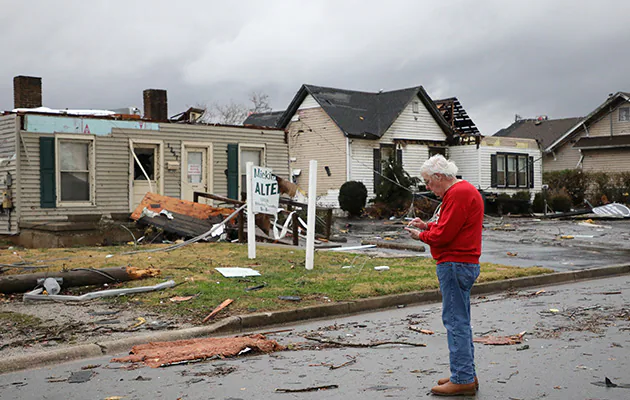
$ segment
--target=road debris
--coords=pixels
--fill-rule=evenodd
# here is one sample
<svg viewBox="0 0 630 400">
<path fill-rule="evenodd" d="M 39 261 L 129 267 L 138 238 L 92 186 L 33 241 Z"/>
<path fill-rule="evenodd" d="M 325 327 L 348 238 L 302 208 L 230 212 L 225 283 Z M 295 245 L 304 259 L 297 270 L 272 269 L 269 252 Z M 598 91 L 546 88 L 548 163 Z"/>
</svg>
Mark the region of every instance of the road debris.
<svg viewBox="0 0 630 400">
<path fill-rule="evenodd" d="M 434 331 L 429 330 L 425 329 L 421 329 L 416 327 L 412 325 L 411 324 L 408 328 L 413 331 L 418 332 L 423 334 L 432 335 L 434 334 Z"/>
<path fill-rule="evenodd" d="M 234 301 L 231 299 L 226 299 L 209 314 L 203 319 L 202 323 L 205 323 L 213 318 L 222 310 L 231 304 Z"/>
<path fill-rule="evenodd" d="M 592 382 L 593 385 L 598 386 L 610 388 L 617 388 L 630 389 L 630 384 L 618 384 L 614 383 L 607 377 L 604 378 L 606 379 L 602 382 L 600 381 L 596 382 Z"/>
<path fill-rule="evenodd" d="M 133 330 L 137 328 L 146 323 L 146 319 L 142 317 L 138 317 L 137 320 L 138 322 L 132 325 L 127 328 L 129 330 Z"/>
<path fill-rule="evenodd" d="M 268 285 L 266 283 L 262 283 L 262 284 L 246 288 L 245 287 L 245 291 L 256 291 L 262 289 Z"/>
<path fill-rule="evenodd" d="M 388 266 L 375 266 L 374 269 L 376 271 L 386 271 L 390 269 L 390 267 Z"/>
<path fill-rule="evenodd" d="M 481 343 L 487 345 L 511 345 L 518 344 L 522 343 L 523 337 L 527 331 L 524 331 L 516 335 L 506 336 L 494 336 L 492 335 L 479 337 L 472 340 L 476 343 Z"/>
<path fill-rule="evenodd" d="M 375 347 L 383 345 L 391 345 L 395 344 L 412 346 L 417 347 L 426 347 L 426 344 L 421 343 L 417 343 L 402 341 L 375 341 L 368 343 L 354 343 L 337 341 L 329 339 L 324 338 L 312 337 L 305 337 L 305 339 L 315 341 L 326 344 L 331 344 L 340 346 L 345 347 L 355 347 L 368 348 Z"/>
<path fill-rule="evenodd" d="M 320 386 L 310 387 L 299 389 L 292 389 L 276 388 L 274 392 L 296 393 L 303 392 L 310 392 L 324 390 L 336 389 L 340 387 L 339 386 L 335 384 L 331 384 L 333 385 L 326 385 Z"/>
<path fill-rule="evenodd" d="M 162 367 L 183 363 L 201 361 L 211 358 L 223 358 L 236 356 L 244 349 L 249 347 L 254 352 L 269 353 L 286 349 L 274 340 L 267 340 L 263 335 L 256 334 L 242 337 L 208 338 L 175 341 L 169 342 L 154 342 L 133 347 L 129 356 L 111 359 L 111 362 L 128 363 L 137 363 L 142 362 L 153 368 Z"/>
<path fill-rule="evenodd" d="M 95 372 L 90 370 L 83 370 L 76 372 L 72 372 L 70 376 L 67 381 L 69 382 L 67 383 L 84 383 L 89 381 L 95 374 Z"/>
</svg>

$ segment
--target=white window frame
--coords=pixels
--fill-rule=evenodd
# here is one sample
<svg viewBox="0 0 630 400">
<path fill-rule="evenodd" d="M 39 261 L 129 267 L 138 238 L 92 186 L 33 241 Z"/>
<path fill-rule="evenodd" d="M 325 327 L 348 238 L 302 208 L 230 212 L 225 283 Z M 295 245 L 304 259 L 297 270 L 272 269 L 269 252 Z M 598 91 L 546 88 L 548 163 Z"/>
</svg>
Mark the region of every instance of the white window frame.
<svg viewBox="0 0 630 400">
<path fill-rule="evenodd" d="M 261 161 L 263 165 L 260 166 L 265 168 L 267 164 L 266 159 L 266 144 L 256 144 L 242 143 L 244 144 L 239 143 L 238 152 L 238 175 L 239 173 L 238 180 L 238 197 L 242 192 L 241 183 L 242 179 L 241 170 L 241 166 L 242 158 L 241 153 L 243 149 L 248 150 L 248 149 L 255 150 L 261 150 Z"/>
<path fill-rule="evenodd" d="M 56 180 L 56 207 L 87 207 L 96 205 L 95 182 L 96 177 L 95 176 L 95 153 L 95 136 L 86 134 L 55 134 L 55 158 Z M 61 170 L 59 152 L 60 142 L 69 141 L 88 142 L 88 170 L 90 191 L 89 189 L 90 197 L 89 201 L 61 201 Z"/>
<path fill-rule="evenodd" d="M 496 154 L 497 160 L 496 170 L 497 180 L 497 188 L 516 189 L 528 189 L 530 186 L 529 159 L 530 155 L 526 153 L 501 152 Z M 509 159 L 513 157 L 516 161 L 516 167 L 515 176 L 516 184 L 509 184 Z M 519 172 L 524 168 L 525 173 L 525 182 L 521 182 L 519 178 Z M 504 159 L 504 171 L 499 171 L 499 159 Z M 499 174 L 503 172 L 505 181 L 503 185 L 499 184 Z M 520 164 L 522 159 L 526 162 L 524 167 Z"/>
<path fill-rule="evenodd" d="M 160 173 L 159 186 L 159 190 L 158 194 L 163 195 L 164 193 L 164 167 L 165 163 L 164 152 L 164 140 L 137 139 L 129 139 L 129 174 L 128 187 L 129 209 L 130 211 L 134 211 L 133 203 L 134 175 L 134 166 L 135 160 L 132 153 L 135 144 L 143 145 L 141 144 L 158 145 L 157 151 L 159 156 L 159 160 L 157 163 L 157 168 L 154 173 Z"/>
<path fill-rule="evenodd" d="M 419 105 L 419 101 L 415 100 L 413 101 L 412 102 L 412 111 L 414 114 L 418 114 L 420 112 L 419 110 L 420 106 Z"/>
<path fill-rule="evenodd" d="M 630 107 L 620 107 L 619 110 L 619 122 L 630 122 Z M 626 114 L 624 115 L 623 115 L 623 119 L 621 114 Z M 624 112 L 622 113 L 622 109 Z"/>
</svg>

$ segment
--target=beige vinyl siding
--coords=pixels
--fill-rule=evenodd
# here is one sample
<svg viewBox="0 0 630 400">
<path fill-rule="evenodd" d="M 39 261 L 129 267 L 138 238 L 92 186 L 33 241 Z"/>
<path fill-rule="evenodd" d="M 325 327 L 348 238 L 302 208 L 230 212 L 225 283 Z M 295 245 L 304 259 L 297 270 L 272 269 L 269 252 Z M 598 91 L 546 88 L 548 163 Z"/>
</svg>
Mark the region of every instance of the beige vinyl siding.
<svg viewBox="0 0 630 400">
<path fill-rule="evenodd" d="M 619 121 L 619 108 L 630 107 L 630 102 L 626 102 L 616 107 L 610 112 L 592 124 L 588 125 L 589 136 L 611 136 L 611 117 L 612 119 L 612 135 L 630 134 L 630 122 L 626 121 L 622 122 Z"/>
<path fill-rule="evenodd" d="M 18 219 L 16 209 L 18 200 L 17 181 L 17 157 L 16 152 L 17 130 L 18 132 L 17 123 L 18 119 L 16 115 L 13 114 L 0 117 L 0 195 L 6 188 L 11 190 L 14 209 L 0 214 L 0 234 L 9 234 L 17 232 Z M 10 173 L 12 184 L 7 185 L 7 177 Z"/>
<path fill-rule="evenodd" d="M 293 170 L 300 169 L 301 173 L 297 178 L 298 185 L 304 190 L 308 191 L 309 162 L 313 159 L 318 160 L 317 183 L 317 195 L 325 195 L 331 190 L 338 190 L 347 179 L 347 163 L 346 138 L 342 132 L 327 114 L 326 114 L 321 107 L 302 110 L 298 111 L 299 120 L 291 122 L 287 127 L 289 138 L 289 149 L 290 157 L 297 159 L 290 164 Z M 328 166 L 332 175 L 328 177 L 324 166 Z"/>
<path fill-rule="evenodd" d="M 381 143 L 390 143 L 395 139 L 404 139 L 427 140 L 442 141 L 446 140 L 446 136 L 431 114 L 419 98 L 415 97 L 406 107 L 385 133 L 381 139 Z M 418 102 L 418 113 L 413 113 L 413 103 Z"/>
<path fill-rule="evenodd" d="M 25 148 L 21 149 L 21 167 L 22 175 L 20 181 L 24 201 L 21 208 L 21 221 L 40 221 L 63 220 L 70 214 L 108 214 L 113 212 L 120 213 L 129 211 L 129 171 L 131 159 L 128 140 L 143 140 L 162 141 L 164 158 L 162 162 L 164 174 L 164 195 L 180 198 L 181 194 L 181 142 L 213 143 L 213 178 L 214 188 L 209 188 L 210 192 L 223 196 L 227 196 L 227 178 L 225 172 L 227 165 L 227 143 L 266 144 L 266 165 L 274 170 L 275 174 L 288 179 L 288 150 L 283 131 L 214 126 L 177 124 L 160 124 L 160 131 L 145 131 L 115 128 L 110 136 L 96 136 L 95 145 L 95 173 L 96 205 L 89 207 L 62 207 L 46 209 L 40 209 L 39 162 L 39 136 L 53 137 L 53 135 L 26 132 L 22 132 L 31 160 L 30 164 L 26 161 Z M 178 164 L 177 171 L 168 171 L 166 165 L 170 160 Z"/>
<path fill-rule="evenodd" d="M 552 154 L 546 154 L 544 158 L 544 163 L 543 167 L 545 172 L 548 172 L 579 168 L 577 163 L 580 161 L 581 155 L 580 151 L 573 146 L 578 139 L 586 135 L 584 130 L 579 130 L 572 138 L 556 148 Z"/>
<path fill-rule="evenodd" d="M 630 172 L 630 148 L 621 148 L 619 149 L 605 149 L 583 150 L 584 157 L 583 164 L 583 170 L 589 172 L 601 171 L 610 172 Z"/>
</svg>

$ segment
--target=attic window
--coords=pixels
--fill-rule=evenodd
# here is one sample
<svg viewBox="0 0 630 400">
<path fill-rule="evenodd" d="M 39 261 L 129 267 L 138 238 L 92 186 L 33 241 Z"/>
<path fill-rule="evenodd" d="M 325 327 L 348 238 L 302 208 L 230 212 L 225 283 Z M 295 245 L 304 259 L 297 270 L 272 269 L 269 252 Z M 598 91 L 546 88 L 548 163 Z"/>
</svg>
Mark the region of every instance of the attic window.
<svg viewBox="0 0 630 400">
<path fill-rule="evenodd" d="M 619 121 L 622 122 L 630 122 L 630 107 L 622 107 L 624 108 L 619 108 Z"/>
<path fill-rule="evenodd" d="M 415 113 L 419 113 L 419 103 L 418 101 L 414 101 L 413 103 L 412 101 L 412 112 Z"/>
</svg>

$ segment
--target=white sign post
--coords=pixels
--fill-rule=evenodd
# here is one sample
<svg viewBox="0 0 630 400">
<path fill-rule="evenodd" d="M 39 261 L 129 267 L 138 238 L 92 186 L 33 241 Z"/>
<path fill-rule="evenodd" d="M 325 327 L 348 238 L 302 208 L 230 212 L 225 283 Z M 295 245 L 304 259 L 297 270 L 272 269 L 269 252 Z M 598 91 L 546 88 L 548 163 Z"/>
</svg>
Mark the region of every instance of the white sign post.
<svg viewBox="0 0 630 400">
<path fill-rule="evenodd" d="M 276 178 L 273 174 L 272 169 L 255 166 L 250 162 L 247 163 L 247 208 L 248 212 L 247 216 L 248 220 L 248 257 L 253 260 L 256 256 L 255 239 L 255 214 L 260 213 L 265 214 L 276 215 L 278 211 L 279 201 L 279 186 Z"/>
<path fill-rule="evenodd" d="M 253 162 L 247 162 L 246 166 L 246 170 L 247 176 L 246 175 L 247 198 L 247 213 L 248 245 L 248 259 L 255 259 L 256 257 L 255 223 L 254 202 L 252 177 L 253 177 Z"/>
<path fill-rule="evenodd" d="M 314 260 L 314 245 L 316 221 L 316 198 L 317 168 L 317 160 L 310 160 L 309 169 L 308 201 L 307 224 L 306 258 L 306 270 L 313 270 Z"/>
</svg>

